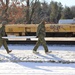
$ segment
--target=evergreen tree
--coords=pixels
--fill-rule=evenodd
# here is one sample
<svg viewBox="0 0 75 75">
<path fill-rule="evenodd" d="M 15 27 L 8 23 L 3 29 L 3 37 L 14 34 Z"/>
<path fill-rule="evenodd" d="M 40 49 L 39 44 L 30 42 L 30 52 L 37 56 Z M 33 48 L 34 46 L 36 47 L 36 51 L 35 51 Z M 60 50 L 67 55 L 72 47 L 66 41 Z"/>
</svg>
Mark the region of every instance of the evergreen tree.
<svg viewBox="0 0 75 75">
<path fill-rule="evenodd" d="M 75 6 L 72 6 L 70 9 L 72 13 L 73 18 L 75 18 Z"/>
<path fill-rule="evenodd" d="M 69 7 L 67 7 L 67 6 L 63 9 L 61 18 L 64 19 L 72 19 L 73 17 L 72 13 Z"/>
<path fill-rule="evenodd" d="M 51 1 L 50 6 L 51 8 L 50 19 L 51 22 L 57 23 L 61 16 L 62 7 L 61 3 L 56 3 L 58 2 Z"/>
</svg>

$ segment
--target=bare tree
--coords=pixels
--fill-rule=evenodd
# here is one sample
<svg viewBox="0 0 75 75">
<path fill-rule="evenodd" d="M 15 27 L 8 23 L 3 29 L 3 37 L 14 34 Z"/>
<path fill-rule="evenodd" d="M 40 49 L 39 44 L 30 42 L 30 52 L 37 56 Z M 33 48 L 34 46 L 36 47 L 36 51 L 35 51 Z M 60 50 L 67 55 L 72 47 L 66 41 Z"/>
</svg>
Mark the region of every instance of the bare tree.
<svg viewBox="0 0 75 75">
<path fill-rule="evenodd" d="M 0 2 L 2 6 L 2 12 L 0 16 L 1 21 L 2 20 L 6 20 L 8 23 L 8 13 L 7 12 L 9 4 L 9 0 L 4 0 L 6 1 L 0 0 Z"/>
</svg>

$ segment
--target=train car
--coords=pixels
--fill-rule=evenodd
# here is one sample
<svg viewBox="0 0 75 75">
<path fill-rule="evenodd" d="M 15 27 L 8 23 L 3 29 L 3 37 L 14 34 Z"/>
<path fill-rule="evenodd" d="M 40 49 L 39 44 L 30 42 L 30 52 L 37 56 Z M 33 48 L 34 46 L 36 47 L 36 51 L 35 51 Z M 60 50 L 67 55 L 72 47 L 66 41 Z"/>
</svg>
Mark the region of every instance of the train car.
<svg viewBox="0 0 75 75">
<path fill-rule="evenodd" d="M 47 24 L 45 25 L 46 31 L 46 37 L 75 37 L 75 24 Z M 38 24 L 9 24 L 5 26 L 6 37 L 7 36 L 11 35 L 20 36 L 36 36 L 36 33 Z"/>
</svg>

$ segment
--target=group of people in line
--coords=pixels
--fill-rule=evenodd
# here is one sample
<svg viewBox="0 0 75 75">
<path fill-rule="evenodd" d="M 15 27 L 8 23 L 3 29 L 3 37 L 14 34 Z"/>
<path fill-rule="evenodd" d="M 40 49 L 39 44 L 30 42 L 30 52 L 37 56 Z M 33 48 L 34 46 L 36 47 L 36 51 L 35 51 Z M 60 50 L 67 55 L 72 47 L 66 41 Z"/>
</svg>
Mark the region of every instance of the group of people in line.
<svg viewBox="0 0 75 75">
<path fill-rule="evenodd" d="M 37 40 L 35 47 L 33 49 L 33 53 L 38 54 L 40 52 L 37 52 L 38 47 L 41 45 L 43 46 L 46 54 L 51 53 L 53 51 L 49 51 L 45 40 L 44 37 L 46 36 L 45 29 L 45 20 L 44 18 L 38 26 L 37 28 L 36 37 L 38 38 L 38 42 Z M 0 29 L 0 47 L 3 45 L 5 49 L 8 54 L 11 52 L 13 51 L 11 50 L 9 50 L 7 44 L 6 40 L 1 37 L 5 36 L 5 25 L 8 23 L 5 21 L 2 22 L 2 27 Z"/>
</svg>

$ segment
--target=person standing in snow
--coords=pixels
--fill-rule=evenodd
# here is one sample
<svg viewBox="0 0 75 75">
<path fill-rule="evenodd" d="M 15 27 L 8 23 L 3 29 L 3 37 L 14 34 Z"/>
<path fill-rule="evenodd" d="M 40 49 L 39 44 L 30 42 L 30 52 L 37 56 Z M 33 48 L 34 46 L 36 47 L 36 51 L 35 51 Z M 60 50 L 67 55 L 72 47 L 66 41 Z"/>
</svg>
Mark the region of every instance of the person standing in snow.
<svg viewBox="0 0 75 75">
<path fill-rule="evenodd" d="M 35 46 L 33 50 L 33 53 L 38 54 L 40 52 L 37 52 L 37 50 L 40 45 L 40 44 L 44 47 L 45 53 L 51 53 L 51 51 L 49 51 L 47 46 L 46 43 L 45 39 L 43 38 L 46 36 L 45 29 L 45 19 L 43 19 L 40 24 L 39 24 L 37 28 L 36 37 L 38 37 L 38 41 L 37 41 Z"/>
<path fill-rule="evenodd" d="M 2 27 L 0 29 L 0 49 L 2 45 L 3 45 L 9 55 L 9 53 L 13 50 L 9 50 L 7 44 L 6 40 L 1 37 L 5 36 L 5 25 L 8 23 L 5 21 L 2 22 Z"/>
</svg>

